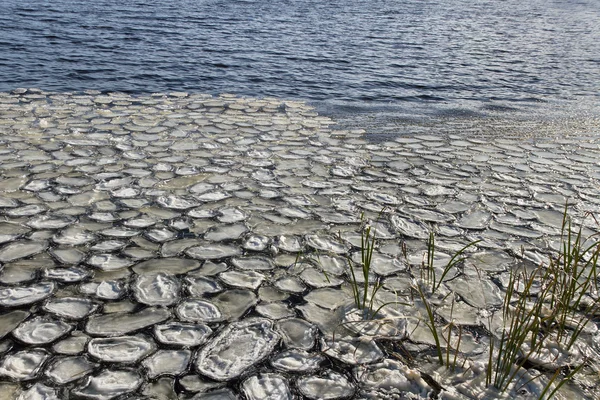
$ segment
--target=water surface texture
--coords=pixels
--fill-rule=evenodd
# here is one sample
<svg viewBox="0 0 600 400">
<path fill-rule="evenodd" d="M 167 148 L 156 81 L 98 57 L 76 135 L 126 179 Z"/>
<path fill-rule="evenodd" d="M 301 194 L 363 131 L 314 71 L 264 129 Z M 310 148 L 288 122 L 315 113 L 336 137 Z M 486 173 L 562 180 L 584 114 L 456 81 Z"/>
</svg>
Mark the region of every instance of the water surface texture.
<svg viewBox="0 0 600 400">
<path fill-rule="evenodd" d="M 303 1 L 176 0 L 165 2 L 142 0 L 127 2 L 114 0 L 82 1 L 3 0 L 0 10 L 0 92 L 20 87 L 35 87 L 55 91 L 77 91 L 88 89 L 134 93 L 163 92 L 173 90 L 216 94 L 226 92 L 238 95 L 308 100 L 343 113 L 367 110 L 398 109 L 412 112 L 478 115 L 509 111 L 524 112 L 531 115 L 581 114 L 583 110 L 597 114 L 600 88 L 600 14 L 596 1 L 488 1 L 443 0 Z"/>
</svg>

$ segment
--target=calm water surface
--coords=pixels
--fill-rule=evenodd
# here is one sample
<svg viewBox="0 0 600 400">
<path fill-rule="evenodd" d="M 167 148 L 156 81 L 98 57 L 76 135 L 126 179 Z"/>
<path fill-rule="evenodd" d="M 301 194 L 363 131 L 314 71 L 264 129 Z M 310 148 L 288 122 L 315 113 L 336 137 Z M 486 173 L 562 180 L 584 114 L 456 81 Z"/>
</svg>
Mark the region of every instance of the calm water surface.
<svg viewBox="0 0 600 400">
<path fill-rule="evenodd" d="M 20 87 L 36 87 L 56 91 L 78 91 L 89 89 L 135 93 L 185 91 L 305 99 L 332 113 L 401 112 L 407 114 L 480 115 L 515 113 L 535 116 L 600 114 L 600 11 L 596 0 L 508 0 L 504 1 L 488 0 L 374 0 L 370 1 L 322 0 L 206 0 L 138 1 L 104 0 L 86 1 L 2 0 L 0 7 L 0 92 Z"/>
</svg>

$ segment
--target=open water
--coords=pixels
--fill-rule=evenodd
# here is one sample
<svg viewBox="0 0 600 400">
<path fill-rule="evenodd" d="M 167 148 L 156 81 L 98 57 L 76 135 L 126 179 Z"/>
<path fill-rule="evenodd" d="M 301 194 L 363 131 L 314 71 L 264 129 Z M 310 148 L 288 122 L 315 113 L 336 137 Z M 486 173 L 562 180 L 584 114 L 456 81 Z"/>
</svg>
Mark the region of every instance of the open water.
<svg viewBox="0 0 600 400">
<path fill-rule="evenodd" d="M 329 114 L 396 113 L 413 116 L 432 115 L 477 117 L 501 114 L 510 118 L 524 114 L 529 119 L 561 116 L 587 118 L 600 114 L 600 8 L 595 0 L 470 1 L 462 0 L 287 1 L 223 0 L 124 1 L 110 0 L 84 1 L 2 0 L 0 8 L 0 92 L 20 87 L 35 87 L 55 91 L 80 91 L 86 89 L 140 93 L 178 91 L 308 100 Z"/>
</svg>

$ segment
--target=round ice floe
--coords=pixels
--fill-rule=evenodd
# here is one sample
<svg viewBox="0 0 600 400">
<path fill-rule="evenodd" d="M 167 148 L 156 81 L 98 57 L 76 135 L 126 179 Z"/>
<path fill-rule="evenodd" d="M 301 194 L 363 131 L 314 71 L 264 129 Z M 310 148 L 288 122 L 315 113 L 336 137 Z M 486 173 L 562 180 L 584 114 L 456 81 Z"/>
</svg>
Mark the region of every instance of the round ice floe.
<svg viewBox="0 0 600 400">
<path fill-rule="evenodd" d="M 20 324 L 13 332 L 13 336 L 23 342 L 28 344 L 37 345 L 50 343 L 71 331 L 72 326 L 60 320 L 55 319 L 43 316 L 37 316 Z"/>
<path fill-rule="evenodd" d="M 142 275 L 138 276 L 132 286 L 132 289 L 135 297 L 138 302 L 149 305 L 164 306 L 168 306 L 176 303 L 179 299 L 179 294 L 181 285 L 178 279 L 174 276 L 169 275 L 162 273 L 154 275 Z"/>
<path fill-rule="evenodd" d="M 277 330 L 281 335 L 284 343 L 288 348 L 296 348 L 305 350 L 309 350 L 314 346 L 317 330 L 316 326 L 300 318 L 291 318 L 278 321 L 276 326 Z"/>
<path fill-rule="evenodd" d="M 191 324 L 174 322 L 165 324 L 154 326 L 154 333 L 158 341 L 167 345 L 173 345 L 187 347 L 194 347 L 203 344 L 213 332 L 207 325 L 199 323 Z"/>
<path fill-rule="evenodd" d="M 145 274 L 154 275 L 160 273 L 166 273 L 174 275 L 184 274 L 200 267 L 199 261 L 182 258 L 161 258 L 141 262 L 133 267 L 131 268 L 136 274 L 141 275 Z"/>
<path fill-rule="evenodd" d="M 98 359 L 107 362 L 130 363 L 134 363 L 138 361 L 152 353 L 156 350 L 156 345 L 151 339 L 145 336 L 140 335 L 138 336 L 123 336 L 107 338 L 96 338 L 91 340 L 88 344 L 88 350 L 89 354 Z"/>
<path fill-rule="evenodd" d="M 82 356 L 69 357 L 59 358 L 52 362 L 50 366 L 46 368 L 45 375 L 49 377 L 53 382 L 59 385 L 63 385 L 65 384 L 81 378 L 92 372 L 97 365 L 88 361 L 86 357 Z"/>
<path fill-rule="evenodd" d="M 274 320 L 296 316 L 295 315 L 295 311 L 288 304 L 281 302 L 269 302 L 267 303 L 262 303 L 256 306 L 255 310 L 262 316 Z"/>
<path fill-rule="evenodd" d="M 29 312 L 18 310 L 0 314 L 0 340 L 9 333 L 31 314 Z"/>
<path fill-rule="evenodd" d="M 52 346 L 52 349 L 55 353 L 67 355 L 75 355 L 83 353 L 89 340 L 89 336 L 85 335 L 80 332 L 73 332 L 71 336 L 59 341 Z"/>
<path fill-rule="evenodd" d="M 178 210 L 184 210 L 195 207 L 199 204 L 196 201 L 177 196 L 171 195 L 166 196 L 162 196 L 156 199 L 158 204 L 166 208 Z"/>
<path fill-rule="evenodd" d="M 209 259 L 218 259 L 235 256 L 241 254 L 241 249 L 237 247 L 228 245 L 224 245 L 210 242 L 204 242 L 199 245 L 189 248 L 185 252 L 186 254 L 193 258 L 204 260 Z"/>
<path fill-rule="evenodd" d="M 125 394 L 133 392 L 140 387 L 143 382 L 142 378 L 137 371 L 127 370 L 104 370 L 92 377 L 88 377 L 84 383 L 73 391 L 75 395 L 86 399 L 95 400 L 110 400 Z"/>
<path fill-rule="evenodd" d="M 294 398 L 290 390 L 287 380 L 282 376 L 278 374 L 268 373 L 263 373 L 246 379 L 242 384 L 242 390 L 249 400 L 291 400 Z"/>
<path fill-rule="evenodd" d="M 153 308 L 149 307 L 134 313 L 126 313 L 126 312 L 92 316 L 88 320 L 86 327 L 86 332 L 92 335 L 108 336 L 121 335 L 142 329 L 164 321 L 172 315 L 168 310 L 161 308 Z"/>
<path fill-rule="evenodd" d="M 16 208 L 12 208 L 6 211 L 6 214 L 10 216 L 15 217 L 32 216 L 44 212 L 47 208 L 46 206 L 38 204 L 31 204 L 20 207 Z"/>
<path fill-rule="evenodd" d="M 0 249 L 0 262 L 8 262 L 27 257 L 37 254 L 45 250 L 48 246 L 48 241 L 37 241 L 21 240 L 19 241 L 14 241 L 6 245 Z"/>
<path fill-rule="evenodd" d="M 225 225 L 219 226 L 211 230 L 204 235 L 204 238 L 207 240 L 217 242 L 219 241 L 234 240 L 238 239 L 241 235 L 248 231 L 245 225 L 241 224 L 233 224 L 231 225 Z"/>
<path fill-rule="evenodd" d="M 53 237 L 53 241 L 58 244 L 71 246 L 75 246 L 85 244 L 93 241 L 97 238 L 95 235 L 79 227 L 72 226 L 64 229 Z"/>
<path fill-rule="evenodd" d="M 177 236 L 176 232 L 166 228 L 154 228 L 156 229 L 151 229 L 145 232 L 144 236 L 151 241 L 157 243 L 161 243 L 169 241 L 175 239 Z"/>
<path fill-rule="evenodd" d="M 243 247 L 248 250 L 255 251 L 264 251 L 268 246 L 270 241 L 269 237 L 260 235 L 249 235 L 244 242 Z"/>
<path fill-rule="evenodd" d="M 293 253 L 297 253 L 303 250 L 303 246 L 299 238 L 295 236 L 290 236 L 282 235 L 277 238 L 276 246 L 280 249 L 289 252 Z"/>
<path fill-rule="evenodd" d="M 108 228 L 101 231 L 100 232 L 102 235 L 111 237 L 122 238 L 129 238 L 135 236 L 139 234 L 138 230 L 129 229 L 120 227 L 115 227 L 113 228 Z"/>
<path fill-rule="evenodd" d="M 60 399 L 57 393 L 57 389 L 51 387 L 38 382 L 25 391 L 21 392 L 17 400 L 60 400 Z"/>
<path fill-rule="evenodd" d="M 5 356 L 0 365 L 0 375 L 15 380 L 21 381 L 34 379 L 40 371 L 42 365 L 50 355 L 46 351 L 39 349 L 35 349 L 33 350 L 24 350 Z"/>
<path fill-rule="evenodd" d="M 232 196 L 228 193 L 223 191 L 212 191 L 197 195 L 196 194 L 195 198 L 200 201 L 207 202 L 216 202 L 230 197 Z"/>
<path fill-rule="evenodd" d="M 265 278 L 264 275 L 255 271 L 239 271 L 231 270 L 219 274 L 219 279 L 227 285 L 234 287 L 250 289 L 255 290 L 259 287 Z"/>
<path fill-rule="evenodd" d="M 211 299 L 214 303 L 222 312 L 225 319 L 230 321 L 239 319 L 251 308 L 257 304 L 257 298 L 253 291 L 245 289 L 231 289 L 233 290 L 228 290 L 221 293 Z"/>
<path fill-rule="evenodd" d="M 227 208 L 223 208 L 218 210 L 218 214 L 217 218 L 220 222 L 225 223 L 234 223 L 244 221 L 249 217 L 244 212 L 237 208 L 233 207 L 229 207 Z"/>
<path fill-rule="evenodd" d="M 235 267 L 244 270 L 270 270 L 275 267 L 273 263 L 270 259 L 263 257 L 241 257 L 237 258 L 232 258 L 231 262 Z"/>
<path fill-rule="evenodd" d="M 167 375 L 176 376 L 181 374 L 186 371 L 189 362 L 192 354 L 190 350 L 160 350 L 144 360 L 142 364 L 147 370 L 148 378 L 153 379 L 162 375 Z"/>
<path fill-rule="evenodd" d="M 430 230 L 427 226 L 420 222 L 412 221 L 408 219 L 401 217 L 397 215 L 392 215 L 390 218 L 393 228 L 400 234 L 404 236 L 419 239 L 428 239 Z"/>
<path fill-rule="evenodd" d="M 192 297 L 202 297 L 207 294 L 212 294 L 221 292 L 223 289 L 222 285 L 214 279 L 206 277 L 187 277 L 185 278 L 187 293 Z"/>
<path fill-rule="evenodd" d="M 340 278 L 333 276 L 328 275 L 322 271 L 312 267 L 307 267 L 300 273 L 300 277 L 304 282 L 310 286 L 317 288 L 329 287 L 333 287 L 341 285 L 344 281 Z"/>
<path fill-rule="evenodd" d="M 349 250 L 349 246 L 345 243 L 339 240 L 326 236 L 310 235 L 306 235 L 306 244 L 311 247 L 317 250 L 333 253 L 340 254 L 345 254 Z"/>
<path fill-rule="evenodd" d="M 0 306 L 11 307 L 16 307 L 29 304 L 32 304 L 42 300 L 50 296 L 55 291 L 55 284 L 52 282 L 40 282 L 29 286 L 19 287 L 0 287 Z"/>
<path fill-rule="evenodd" d="M 80 263 L 83 259 L 85 257 L 85 253 L 77 249 L 68 247 L 64 248 L 51 249 L 49 252 L 53 257 L 57 259 L 60 263 L 69 265 L 76 264 Z"/>
<path fill-rule="evenodd" d="M 250 367 L 268 357 L 279 341 L 279 336 L 272 328 L 272 321 L 255 318 L 231 323 L 216 337 L 207 344 L 199 353 L 195 364 L 198 372 L 206 376 L 219 381 L 226 381 L 237 377 Z"/>
<path fill-rule="evenodd" d="M 341 374 L 332 371 L 328 371 L 322 374 L 300 378 L 297 382 L 297 386 L 301 394 L 311 399 L 320 400 L 339 399 L 348 398 L 353 395 L 355 390 L 352 384 Z"/>
<path fill-rule="evenodd" d="M 52 313 L 60 317 L 71 319 L 81 319 L 87 316 L 93 312 L 98 308 L 98 305 L 87 299 L 71 297 L 65 297 L 63 298 L 54 298 L 48 301 L 43 307 L 45 311 Z"/>
<path fill-rule="evenodd" d="M 65 216 L 66 217 L 56 217 L 49 215 L 43 215 L 34 217 L 25 224 L 37 230 L 46 229 L 61 229 L 73 223 L 75 220 L 74 218 Z"/>
<path fill-rule="evenodd" d="M 391 391 L 411 392 L 417 394 L 421 391 L 420 387 L 416 383 L 412 383 L 407 377 L 412 375 L 419 374 L 417 371 L 411 370 L 406 366 L 395 360 L 386 359 L 380 363 L 356 367 L 354 374 L 358 382 L 360 382 L 362 387 L 366 389 L 373 389 L 386 392 Z"/>
<path fill-rule="evenodd" d="M 282 291 L 292 293 L 301 293 L 305 291 L 306 287 L 298 278 L 294 277 L 284 277 L 277 280 L 274 284 L 275 287 Z"/>
<path fill-rule="evenodd" d="M 205 323 L 219 322 L 223 320 L 223 314 L 216 305 L 206 300 L 195 299 L 191 299 L 182 302 L 176 309 L 177 314 L 183 321 L 198 322 L 207 322 Z"/>
<path fill-rule="evenodd" d="M 341 361 L 344 363 L 353 365 L 373 363 L 383 358 L 383 353 L 375 343 L 373 340 L 362 340 L 358 338 L 346 339 L 347 338 L 340 339 L 336 338 L 336 340 L 322 341 L 322 346 L 324 353 Z"/>
<path fill-rule="evenodd" d="M 316 371 L 326 359 L 321 353 L 309 353 L 303 350 L 295 349 L 290 350 L 278 354 L 271 359 L 271 363 L 276 369 L 287 372 L 292 372 L 303 373 Z"/>
<path fill-rule="evenodd" d="M 113 254 L 99 254 L 91 256 L 87 261 L 87 264 L 104 271 L 112 271 L 121 269 L 126 268 L 134 264 L 134 261 L 128 258 L 121 257 Z"/>
<path fill-rule="evenodd" d="M 122 281 L 118 281 L 110 280 L 112 281 L 92 282 L 84 283 L 79 286 L 79 290 L 82 294 L 91 295 L 96 297 L 100 299 L 109 300 L 114 300 L 118 299 L 124 295 L 125 291 L 125 286 Z"/>
</svg>

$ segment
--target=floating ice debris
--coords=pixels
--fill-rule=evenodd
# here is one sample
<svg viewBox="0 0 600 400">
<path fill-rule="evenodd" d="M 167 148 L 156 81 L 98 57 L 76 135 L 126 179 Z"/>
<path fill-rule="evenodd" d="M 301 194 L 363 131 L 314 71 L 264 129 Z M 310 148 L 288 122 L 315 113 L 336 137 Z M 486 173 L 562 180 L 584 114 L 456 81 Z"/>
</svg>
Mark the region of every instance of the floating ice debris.
<svg viewBox="0 0 600 400">
<path fill-rule="evenodd" d="M 300 393 L 310 399 L 320 400 L 339 399 L 349 398 L 354 394 L 355 389 L 351 383 L 341 374 L 331 371 L 325 371 L 324 373 L 300 378 L 297 382 L 297 386 Z"/>
<path fill-rule="evenodd" d="M 326 357 L 318 353 L 308 353 L 307 351 L 296 349 L 291 349 L 275 355 L 271 360 L 271 364 L 277 369 L 286 372 L 304 373 L 318 370 L 320 366 L 326 359 Z"/>
<path fill-rule="evenodd" d="M 156 350 L 156 345 L 152 340 L 145 336 L 140 335 L 138 336 L 122 336 L 106 338 L 96 338 L 91 340 L 88 344 L 88 350 L 89 354 L 98 359 L 105 362 L 130 363 L 134 363 L 138 361 L 152 353 Z"/>
<path fill-rule="evenodd" d="M 213 242 L 202 242 L 200 245 L 189 248 L 184 252 L 188 255 L 193 258 L 204 260 L 209 259 L 218 259 L 235 256 L 241 254 L 241 249 L 237 247 L 228 245 L 212 243 Z"/>
<path fill-rule="evenodd" d="M 179 281 L 176 277 L 162 273 L 154 275 L 145 274 L 138 276 L 132 286 L 134 296 L 138 302 L 148 305 L 161 306 L 168 306 L 177 302 L 179 298 L 179 293 L 181 285 Z"/>
<path fill-rule="evenodd" d="M 45 311 L 52 313 L 60 317 L 68 319 L 81 319 L 86 317 L 98 308 L 98 304 L 95 303 L 88 299 L 72 297 L 64 297 L 60 298 L 54 298 L 46 302 L 46 303 L 43 307 Z"/>
<path fill-rule="evenodd" d="M 43 282 L 43 281 L 29 286 L 15 287 L 4 287 L 0 286 L 0 306 L 9 307 L 16 307 L 36 303 L 50 296 L 55 291 L 55 284 L 52 282 Z"/>
<path fill-rule="evenodd" d="M 154 308 L 150 307 L 141 310 L 135 313 L 117 313 L 93 316 L 89 318 L 86 327 L 86 332 L 92 335 L 105 336 L 115 336 L 122 335 L 148 327 L 164 321 L 170 317 L 171 313 L 167 310 L 159 308 Z"/>
<path fill-rule="evenodd" d="M 324 353 L 341 361 L 344 363 L 352 365 L 365 364 L 373 363 L 383 358 L 383 353 L 375 343 L 375 342 L 370 339 L 354 338 L 337 338 L 334 340 L 322 340 L 322 346 Z"/>
<path fill-rule="evenodd" d="M 33 345 L 38 345 L 50 343 L 71 331 L 72 326 L 62 321 L 44 316 L 36 316 L 22 323 L 12 332 L 13 336 L 22 342 Z"/>
<path fill-rule="evenodd" d="M 191 324 L 175 322 L 154 326 L 154 334 L 159 342 L 168 345 L 173 345 L 187 347 L 194 347 L 199 346 L 206 342 L 213 332 L 207 325 L 199 323 Z"/>
<path fill-rule="evenodd" d="M 313 325 L 303 319 L 297 318 L 290 318 L 278 321 L 277 321 L 276 326 L 277 330 L 281 335 L 283 341 L 286 347 L 306 350 L 310 350 L 314 346 L 317 330 L 316 326 Z"/>
<path fill-rule="evenodd" d="M 190 299 L 182 302 L 177 306 L 176 311 L 180 319 L 184 321 L 211 323 L 223 321 L 223 315 L 219 308 L 214 304 L 206 300 L 194 299 Z"/>
<path fill-rule="evenodd" d="M 241 388 L 248 400 L 291 400 L 294 398 L 290 390 L 287 380 L 282 375 L 271 373 L 264 373 L 248 378 L 242 383 Z"/>
<path fill-rule="evenodd" d="M 190 350 L 159 350 L 151 356 L 145 359 L 142 364 L 147 370 L 148 378 L 153 379 L 162 375 L 172 375 L 176 376 L 185 372 L 186 370 L 192 354 Z"/>
<path fill-rule="evenodd" d="M 268 320 L 255 318 L 232 323 L 225 328 L 219 335 L 210 341 L 199 352 L 195 365 L 199 373 L 219 381 L 229 380 L 237 377 L 250 367 L 268 357 L 279 341 L 279 336 L 272 328 L 272 322 Z"/>
<path fill-rule="evenodd" d="M 62 340 L 55 343 L 52 348 L 54 352 L 59 354 L 72 355 L 76 355 L 82 353 L 85 349 L 90 338 L 78 331 L 74 331 L 70 336 Z"/>
<path fill-rule="evenodd" d="M 33 241 L 21 240 L 19 241 L 15 241 L 6 245 L 0 249 L 0 262 L 4 262 L 4 263 L 31 256 L 39 253 L 45 250 L 48 246 L 48 241 Z"/>
<path fill-rule="evenodd" d="M 40 371 L 43 364 L 48 358 L 50 356 L 45 350 L 39 349 L 35 349 L 31 350 L 24 350 L 6 355 L 0 363 L 0 376 L 19 381 L 24 381 L 34 379 Z"/>
<path fill-rule="evenodd" d="M 53 361 L 51 365 L 46 368 L 45 373 L 56 385 L 64 385 L 68 383 L 79 379 L 86 376 L 94 370 L 97 366 L 97 364 L 92 363 L 84 356 L 74 356 L 70 357 L 58 358 Z"/>
<path fill-rule="evenodd" d="M 75 395 L 84 399 L 95 400 L 110 400 L 122 395 L 136 391 L 144 381 L 137 371 L 131 370 L 109 370 L 107 369 L 94 376 L 88 377 L 84 383 L 72 392 Z"/>
</svg>

